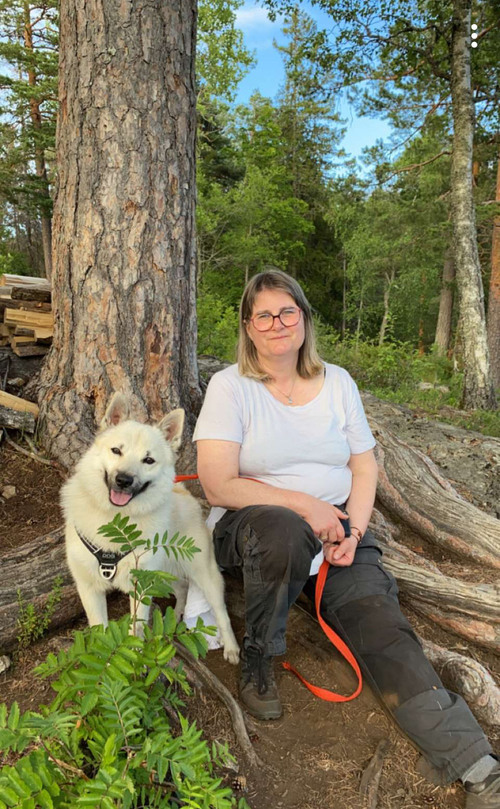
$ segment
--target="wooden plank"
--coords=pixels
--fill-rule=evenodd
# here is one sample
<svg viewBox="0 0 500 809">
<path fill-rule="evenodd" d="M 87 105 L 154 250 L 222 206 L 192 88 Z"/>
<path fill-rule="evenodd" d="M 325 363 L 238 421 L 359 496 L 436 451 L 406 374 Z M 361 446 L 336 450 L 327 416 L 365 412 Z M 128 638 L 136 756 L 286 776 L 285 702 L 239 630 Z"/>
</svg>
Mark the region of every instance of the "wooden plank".
<svg viewBox="0 0 500 809">
<path fill-rule="evenodd" d="M 9 298 L 2 300 L 0 297 L 0 316 L 7 308 L 25 311 L 30 311 L 51 312 L 52 308 L 51 304 L 42 302 L 28 301 L 17 301 Z"/>
<path fill-rule="evenodd" d="M 0 286 L 11 285 L 31 285 L 39 287 L 51 288 L 49 281 L 45 278 L 4 273 L 4 274 L 0 276 Z"/>
<path fill-rule="evenodd" d="M 53 326 L 53 312 L 39 312 L 18 310 L 7 308 L 4 314 L 4 322 L 8 324 L 23 325 L 30 327 L 36 327 L 49 328 Z"/>
<path fill-rule="evenodd" d="M 51 302 L 51 292 L 50 288 L 34 286 L 13 286 L 11 290 L 11 299 L 16 300 L 25 300 L 32 301 Z"/>
<path fill-rule="evenodd" d="M 38 405 L 34 403 L 0 390 L 0 405 L 21 412 L 26 412 L 31 413 L 35 416 L 38 416 L 39 410 Z"/>
<path fill-rule="evenodd" d="M 53 336 L 53 328 L 35 327 L 33 330 L 34 337 L 36 341 L 40 341 L 51 340 Z"/>
<path fill-rule="evenodd" d="M 37 343 L 28 345 L 12 347 L 12 350 L 17 356 L 21 357 L 42 356 L 48 352 L 49 348 L 48 346 L 42 345 Z"/>
<path fill-rule="evenodd" d="M 20 335 L 22 336 L 12 336 L 10 339 L 10 345 L 13 347 L 26 344 L 35 344 L 34 335 Z"/>
</svg>

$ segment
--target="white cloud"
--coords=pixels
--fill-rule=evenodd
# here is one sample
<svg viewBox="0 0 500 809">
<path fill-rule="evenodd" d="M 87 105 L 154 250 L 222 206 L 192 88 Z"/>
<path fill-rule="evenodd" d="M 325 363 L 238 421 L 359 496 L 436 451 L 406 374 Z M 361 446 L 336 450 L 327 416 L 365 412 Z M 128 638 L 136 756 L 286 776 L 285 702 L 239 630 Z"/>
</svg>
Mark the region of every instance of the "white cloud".
<svg viewBox="0 0 500 809">
<path fill-rule="evenodd" d="M 252 5 L 245 5 L 236 12 L 236 26 L 245 32 L 253 32 L 265 26 L 272 26 L 276 24 L 269 19 L 266 9 Z"/>
</svg>

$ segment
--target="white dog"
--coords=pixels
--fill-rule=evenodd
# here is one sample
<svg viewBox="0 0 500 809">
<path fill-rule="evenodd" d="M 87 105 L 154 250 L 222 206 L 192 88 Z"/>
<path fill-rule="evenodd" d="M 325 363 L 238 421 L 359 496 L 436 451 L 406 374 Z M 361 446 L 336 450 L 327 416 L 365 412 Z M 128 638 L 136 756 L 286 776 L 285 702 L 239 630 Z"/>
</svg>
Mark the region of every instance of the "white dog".
<svg viewBox="0 0 500 809">
<path fill-rule="evenodd" d="M 182 536 L 192 537 L 200 552 L 195 553 L 191 561 L 176 560 L 160 548 L 156 553 L 148 551 L 140 556 L 138 566 L 143 569 L 168 571 L 178 577 L 173 586 L 177 598 L 176 614 L 179 619 L 184 609 L 189 581 L 193 581 L 202 591 L 214 613 L 224 647 L 224 657 L 232 663 L 238 663 L 239 651 L 224 602 L 223 580 L 215 560 L 212 541 L 204 522 L 199 504 L 182 485 L 174 484 L 175 453 L 180 444 L 185 412 L 181 409 L 173 410 L 154 427 L 129 420 L 129 402 L 120 394 L 114 394 L 93 444 L 77 464 L 74 474 L 62 487 L 61 500 L 66 523 L 66 542 L 67 560 L 90 625 L 107 624 L 106 593 L 115 588 L 129 594 L 131 587 L 130 571 L 138 565 L 134 554 L 121 555 L 120 546 L 97 532 L 99 527 L 112 521 L 117 513 L 129 517 L 129 524 L 135 523 L 145 539 L 153 539 L 156 534 L 172 536 L 177 532 Z M 135 610 L 139 632 L 149 616 L 149 606 L 136 605 L 131 597 L 131 611 Z"/>
</svg>

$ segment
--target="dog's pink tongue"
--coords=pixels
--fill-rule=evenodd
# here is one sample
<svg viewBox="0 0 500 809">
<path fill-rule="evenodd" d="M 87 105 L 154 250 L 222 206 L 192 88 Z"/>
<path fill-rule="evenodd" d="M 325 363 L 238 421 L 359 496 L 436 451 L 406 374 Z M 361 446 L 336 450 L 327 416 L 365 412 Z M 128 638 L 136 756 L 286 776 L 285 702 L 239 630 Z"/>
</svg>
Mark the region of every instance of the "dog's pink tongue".
<svg viewBox="0 0 500 809">
<path fill-rule="evenodd" d="M 117 506 L 125 506 L 129 502 L 132 497 L 132 494 L 128 493 L 121 492 L 110 489 L 110 498 L 112 503 Z"/>
</svg>

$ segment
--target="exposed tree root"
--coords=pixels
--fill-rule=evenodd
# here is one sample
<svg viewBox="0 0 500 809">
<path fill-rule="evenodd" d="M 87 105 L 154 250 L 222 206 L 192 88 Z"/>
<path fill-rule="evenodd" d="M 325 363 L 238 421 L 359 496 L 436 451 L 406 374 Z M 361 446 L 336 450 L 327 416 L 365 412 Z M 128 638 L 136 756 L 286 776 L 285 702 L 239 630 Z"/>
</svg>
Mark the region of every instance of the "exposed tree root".
<svg viewBox="0 0 500 809">
<path fill-rule="evenodd" d="M 216 694 L 225 705 L 229 712 L 237 740 L 244 756 L 250 766 L 263 769 L 265 765 L 255 752 L 248 734 L 242 710 L 227 688 L 219 680 L 201 661 L 197 660 L 184 648 L 180 644 L 176 644 L 176 648 L 179 655 L 185 662 L 187 666 L 193 670 L 196 676 Z"/>
<path fill-rule="evenodd" d="M 366 809 L 376 809 L 377 804 L 378 790 L 383 764 L 390 747 L 389 738 L 384 738 L 378 744 L 375 752 L 368 765 L 363 772 L 361 779 L 359 791 L 361 795 L 365 797 L 365 802 Z"/>
</svg>

